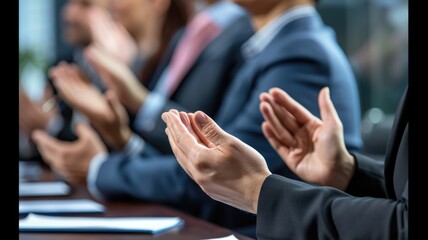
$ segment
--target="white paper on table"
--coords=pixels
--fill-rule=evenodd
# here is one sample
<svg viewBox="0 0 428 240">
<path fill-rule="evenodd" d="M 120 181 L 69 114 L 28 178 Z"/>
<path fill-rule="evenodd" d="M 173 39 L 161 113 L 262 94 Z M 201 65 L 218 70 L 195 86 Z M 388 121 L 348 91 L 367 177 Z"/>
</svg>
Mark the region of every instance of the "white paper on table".
<svg viewBox="0 0 428 240">
<path fill-rule="evenodd" d="M 26 197 L 49 196 L 64 196 L 69 194 L 70 192 L 70 188 L 66 183 L 62 182 L 20 182 L 19 185 L 19 196 L 22 197 Z"/>
<path fill-rule="evenodd" d="M 177 217 L 117 217 L 113 218 L 97 217 L 74 217 L 46 216 L 33 214 L 29 214 L 27 218 L 19 220 L 19 230 L 22 232 L 133 232 L 150 233 L 155 234 L 181 226 L 185 223 L 181 218 Z"/>
<path fill-rule="evenodd" d="M 233 235 L 229 235 L 231 236 L 228 236 L 220 238 L 206 239 L 204 240 L 239 240 Z"/>
<path fill-rule="evenodd" d="M 61 213 L 103 213 L 105 210 L 104 206 L 98 203 L 88 199 L 78 199 L 74 200 L 35 200 L 19 201 L 19 214 L 34 213 L 58 214 Z"/>
</svg>

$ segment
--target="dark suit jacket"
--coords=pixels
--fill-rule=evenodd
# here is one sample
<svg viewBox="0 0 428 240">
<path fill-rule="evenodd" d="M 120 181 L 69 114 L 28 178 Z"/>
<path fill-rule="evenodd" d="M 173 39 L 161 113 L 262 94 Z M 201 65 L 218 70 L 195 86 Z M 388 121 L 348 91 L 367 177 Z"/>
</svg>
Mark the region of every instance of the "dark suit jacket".
<svg viewBox="0 0 428 240">
<path fill-rule="evenodd" d="M 387 150 L 385 162 L 380 162 L 355 153 L 357 168 L 346 193 L 330 187 L 318 187 L 295 181 L 276 175 L 269 176 L 263 184 L 259 198 L 257 220 L 257 235 L 259 239 L 407 239 L 408 233 L 408 122 L 406 102 L 407 94 L 407 89 L 398 111 Z"/>
<path fill-rule="evenodd" d="M 253 147 L 264 156 L 271 170 L 275 173 L 283 174 L 288 177 L 297 178 L 285 165 L 282 160 L 265 138 L 261 129 L 261 125 L 264 120 L 259 110 L 259 93 L 267 91 L 274 86 L 285 90 L 314 114 L 320 116 L 317 102 L 319 90 L 326 85 L 330 87 L 332 99 L 344 126 L 346 146 L 350 149 L 357 149 L 361 147 L 359 102 L 356 84 L 349 65 L 343 53 L 338 46 L 330 29 L 323 24 L 318 14 L 313 15 L 293 21 L 283 28 L 266 49 L 253 58 L 247 59 L 229 88 L 219 110 L 215 117 L 220 126 L 230 133 Z M 226 227 L 235 229 L 250 226 L 254 227 L 253 232 L 255 236 L 255 216 L 236 209 L 208 198 L 194 183 L 181 168 L 173 155 L 157 156 L 127 157 L 120 153 L 110 154 L 109 160 L 102 164 L 96 185 L 107 198 L 121 198 L 125 196 L 130 196 L 140 199 L 167 203 L 179 208 Z"/>
<path fill-rule="evenodd" d="M 237 71 L 242 63 L 242 59 L 239 53 L 241 45 L 254 33 L 248 14 L 238 18 L 238 19 L 224 30 L 221 34 L 206 46 L 184 77 L 180 84 L 164 107 L 162 112 L 172 109 L 176 109 L 180 111 L 193 112 L 201 110 L 210 115 L 215 115 L 219 107 L 226 88 L 234 77 Z M 134 128 L 149 144 L 162 154 L 172 153 L 165 131 L 166 126 L 159 114 L 156 126 L 152 130 L 140 132 Z M 153 90 L 161 76 L 163 71 L 169 63 L 176 47 L 183 36 L 183 31 L 180 31 L 174 38 L 161 64 L 148 85 L 149 90 Z"/>
</svg>

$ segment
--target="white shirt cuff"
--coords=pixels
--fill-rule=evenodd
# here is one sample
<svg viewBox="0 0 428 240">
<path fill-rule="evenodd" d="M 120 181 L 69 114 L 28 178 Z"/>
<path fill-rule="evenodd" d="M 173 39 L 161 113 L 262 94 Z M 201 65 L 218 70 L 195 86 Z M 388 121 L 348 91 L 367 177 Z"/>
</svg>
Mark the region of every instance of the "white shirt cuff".
<svg viewBox="0 0 428 240">
<path fill-rule="evenodd" d="M 151 131 L 155 128 L 156 124 L 159 120 L 158 117 L 163 109 L 168 99 L 163 95 L 159 93 L 155 92 L 151 92 L 147 97 L 144 103 L 140 108 L 137 113 L 136 117 L 134 121 L 134 125 L 137 130 L 141 132 L 146 131 Z"/>
<path fill-rule="evenodd" d="M 133 133 L 131 137 L 126 145 L 123 150 L 128 156 L 135 156 L 139 155 L 143 152 L 145 143 L 143 139 L 138 135 L 134 133 Z"/>
<path fill-rule="evenodd" d="M 108 157 L 108 153 L 102 152 L 104 153 L 99 153 L 92 158 L 89 164 L 89 166 L 87 178 L 87 187 L 89 192 L 95 199 L 100 200 L 104 200 L 104 198 L 102 194 L 99 190 L 96 185 L 96 182 L 100 168 L 105 161 L 106 161 Z"/>
</svg>

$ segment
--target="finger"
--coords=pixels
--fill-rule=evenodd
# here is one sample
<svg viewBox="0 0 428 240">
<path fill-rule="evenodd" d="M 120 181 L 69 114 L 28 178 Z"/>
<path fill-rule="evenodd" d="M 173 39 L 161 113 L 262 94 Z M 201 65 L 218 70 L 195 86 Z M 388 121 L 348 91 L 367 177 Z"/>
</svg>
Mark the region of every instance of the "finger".
<svg viewBox="0 0 428 240">
<path fill-rule="evenodd" d="M 170 136 L 174 142 L 174 145 L 179 149 L 185 154 L 190 152 L 195 145 L 198 145 L 196 139 L 192 136 L 184 125 L 179 117 L 179 115 L 175 115 L 174 113 L 168 112 L 169 113 L 165 113 L 161 116 L 166 123 L 169 130 Z"/>
<path fill-rule="evenodd" d="M 267 93 L 261 93 L 260 98 L 261 102 L 265 102 L 269 104 L 272 108 L 280 123 L 289 130 L 291 134 L 295 134 L 299 129 L 299 125 L 293 115 L 286 110 L 286 109 L 282 107 L 277 103 L 276 103 L 271 95 Z"/>
<path fill-rule="evenodd" d="M 189 116 L 184 112 L 180 112 L 180 118 L 187 129 L 190 133 L 196 140 L 199 144 L 202 144 L 202 142 L 199 138 L 198 136 L 193 129 L 193 128 L 191 124 Z"/>
<path fill-rule="evenodd" d="M 289 169 L 295 169 L 296 165 L 289 161 L 290 148 L 289 148 L 285 145 L 282 144 L 280 140 L 276 138 L 275 134 L 273 132 L 271 125 L 267 122 L 263 122 L 262 125 L 262 129 L 263 133 L 270 144 L 281 157 L 286 164 L 291 168 Z"/>
<path fill-rule="evenodd" d="M 207 139 L 199 128 L 196 123 L 195 116 L 195 114 L 191 113 L 189 118 L 191 122 L 191 127 L 194 131 L 194 132 L 201 143 L 205 145 L 205 146 L 210 148 L 214 148 L 216 145 L 208 139 Z"/>
<path fill-rule="evenodd" d="M 115 120 L 116 119 L 121 120 L 121 113 L 125 111 L 123 106 L 122 106 L 115 93 L 111 90 L 107 90 L 105 94 L 105 97 L 107 101 L 109 107 L 112 112 L 113 112 Z"/>
<path fill-rule="evenodd" d="M 169 142 L 173 152 L 177 160 L 177 161 L 186 173 L 193 179 L 193 175 L 194 169 L 191 163 L 179 148 L 173 138 L 168 128 L 166 128 L 165 131 L 168 137 Z"/>
<path fill-rule="evenodd" d="M 106 66 L 103 61 L 102 63 L 100 60 L 102 57 L 97 49 L 99 49 L 98 48 L 94 46 L 90 46 L 85 49 L 85 54 L 84 52 L 85 57 L 89 63 L 94 69 L 100 77 L 105 86 L 109 89 L 116 90 L 115 85 L 113 80 L 110 75 L 109 71 L 107 70 Z"/>
<path fill-rule="evenodd" d="M 199 137 L 201 141 L 209 147 L 214 147 L 226 142 L 224 141 L 231 137 L 219 127 L 211 118 L 201 111 L 197 111 L 194 115 L 192 123 L 193 128 Z"/>
<path fill-rule="evenodd" d="M 291 147 L 295 145 L 297 143 L 296 142 L 293 136 L 290 132 L 288 128 L 288 126 L 283 126 L 283 125 L 279 120 L 275 114 L 270 104 L 266 103 L 267 102 L 262 102 L 260 105 L 260 109 L 262 113 L 263 116 L 266 120 L 272 127 L 272 132 L 279 141 L 284 144 Z"/>
<path fill-rule="evenodd" d="M 288 95 L 286 92 L 279 88 L 274 88 L 269 91 L 269 92 L 277 103 L 284 108 L 293 115 L 299 124 L 299 125 L 304 124 L 312 120 L 317 119 L 319 119 L 314 116 L 305 108 L 300 104 Z"/>
<path fill-rule="evenodd" d="M 77 137 L 80 139 L 91 139 L 98 138 L 98 136 L 96 132 L 89 126 L 86 124 L 82 123 L 78 123 L 77 125 L 76 123 L 76 129 L 75 127 Z"/>
<path fill-rule="evenodd" d="M 84 83 L 89 84 L 90 82 L 90 81 L 87 77 L 80 69 L 76 64 L 70 64 L 68 68 L 69 73 L 71 78 L 75 79 L 76 80 L 80 83 Z"/>
<path fill-rule="evenodd" d="M 36 130 L 32 133 L 31 137 L 33 141 L 36 145 L 45 162 L 50 165 L 55 165 L 57 161 L 60 161 L 60 152 L 63 146 L 58 140 L 48 135 L 45 131 L 40 130 Z"/>
<path fill-rule="evenodd" d="M 43 99 L 44 101 L 42 102 L 46 102 L 47 101 L 53 97 L 53 91 L 51 85 L 47 83 L 45 86 L 44 91 L 44 95 Z"/>
<path fill-rule="evenodd" d="M 331 124 L 336 126 L 340 126 L 342 125 L 341 121 L 333 104 L 330 97 L 330 91 L 328 87 L 325 87 L 320 91 L 319 96 L 319 104 L 321 117 L 323 121 L 327 124 Z"/>
</svg>

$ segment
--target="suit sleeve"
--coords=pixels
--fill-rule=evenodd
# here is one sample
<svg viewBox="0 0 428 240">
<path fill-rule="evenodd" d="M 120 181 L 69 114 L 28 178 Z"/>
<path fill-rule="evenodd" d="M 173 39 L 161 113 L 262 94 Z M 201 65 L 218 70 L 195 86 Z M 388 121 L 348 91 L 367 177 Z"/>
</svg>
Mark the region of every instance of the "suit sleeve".
<svg viewBox="0 0 428 240">
<path fill-rule="evenodd" d="M 101 165 L 96 181 L 97 188 L 106 199 L 112 199 L 133 198 L 143 200 L 152 201 L 169 204 L 194 204 L 193 200 L 198 201 L 202 201 L 208 198 L 192 180 L 191 182 L 187 175 L 177 162 L 173 155 L 160 156 L 147 158 L 139 156 L 127 156 L 121 153 L 114 153 L 109 155 L 108 159 Z"/>
<path fill-rule="evenodd" d="M 334 188 L 328 187 L 318 187 L 276 175 L 267 177 L 261 189 L 258 206 L 257 233 L 258 239 L 404 239 L 407 234 L 407 221 L 408 217 L 407 204 L 407 191 L 401 196 L 401 200 L 394 200 L 383 198 L 373 198 L 369 197 L 359 198 L 351 196 Z"/>
<path fill-rule="evenodd" d="M 385 184 L 384 179 L 384 161 L 378 161 L 358 153 L 354 152 L 352 154 L 356 161 L 356 170 L 351 180 L 346 192 L 354 196 L 361 196 L 382 197 L 386 198 Z"/>
</svg>

